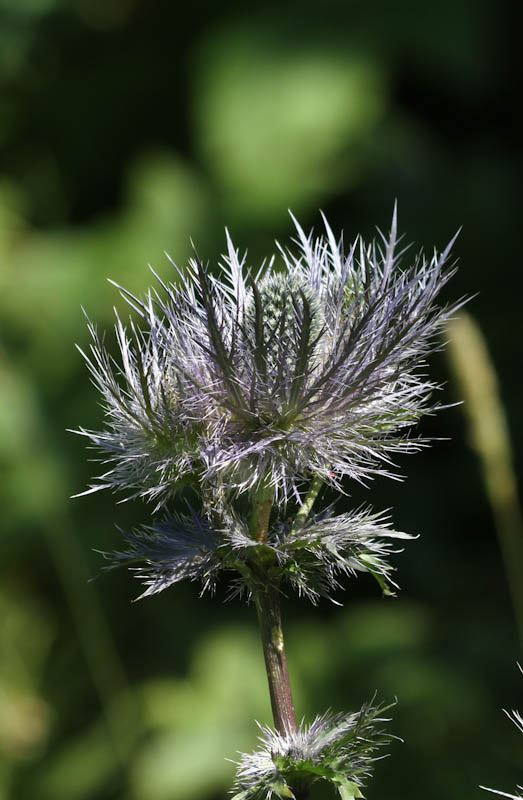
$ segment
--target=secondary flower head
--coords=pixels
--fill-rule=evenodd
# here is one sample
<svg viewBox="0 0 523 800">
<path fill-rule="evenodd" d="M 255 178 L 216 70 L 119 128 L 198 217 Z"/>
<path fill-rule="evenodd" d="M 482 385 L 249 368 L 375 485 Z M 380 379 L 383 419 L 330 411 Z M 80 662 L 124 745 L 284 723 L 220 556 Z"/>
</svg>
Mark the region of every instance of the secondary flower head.
<svg viewBox="0 0 523 800">
<path fill-rule="evenodd" d="M 88 491 L 106 487 L 154 500 L 158 508 L 183 485 L 194 482 L 205 492 L 242 492 L 270 488 L 279 497 L 297 496 L 302 481 L 314 475 L 339 488 L 343 475 L 364 482 L 377 473 L 390 475 L 392 454 L 417 450 L 424 440 L 408 434 L 421 416 L 436 409 L 430 398 L 434 385 L 424 374 L 424 358 L 434 346 L 434 336 L 456 307 L 439 308 L 434 301 L 454 271 L 447 266 L 451 245 L 428 260 L 422 253 L 403 267 L 394 214 L 390 234 L 367 246 L 359 238 L 345 251 L 326 221 L 324 236 L 306 235 L 295 220 L 297 235 L 290 249 L 279 248 L 279 261 L 272 259 L 255 273 L 248 269 L 227 234 L 227 252 L 215 277 L 196 256 L 185 271 L 177 269 L 174 283 L 162 283 L 142 301 L 123 289 L 122 294 L 140 317 L 139 326 L 131 320 L 127 329 L 117 317 L 116 332 L 121 359 L 114 361 L 91 324 L 93 341 L 87 363 L 104 399 L 108 427 L 102 432 L 81 430 L 102 453 L 109 468 Z"/>
<path fill-rule="evenodd" d="M 375 755 L 383 745 L 390 743 L 392 737 L 386 734 L 381 726 L 390 720 L 382 715 L 391 707 L 375 706 L 370 702 L 357 713 L 349 714 L 337 714 L 327 713 L 319 717 L 309 726 L 302 723 L 297 731 L 288 731 L 285 735 L 269 728 L 261 727 L 261 746 L 252 754 L 243 754 L 238 766 L 235 789 L 239 790 L 232 800 L 269 800 L 273 798 L 296 798 L 291 786 L 308 788 L 317 781 L 325 781 L 331 784 L 343 800 L 354 800 L 364 797 L 360 789 L 371 774 L 375 762 L 384 756 Z"/>
</svg>

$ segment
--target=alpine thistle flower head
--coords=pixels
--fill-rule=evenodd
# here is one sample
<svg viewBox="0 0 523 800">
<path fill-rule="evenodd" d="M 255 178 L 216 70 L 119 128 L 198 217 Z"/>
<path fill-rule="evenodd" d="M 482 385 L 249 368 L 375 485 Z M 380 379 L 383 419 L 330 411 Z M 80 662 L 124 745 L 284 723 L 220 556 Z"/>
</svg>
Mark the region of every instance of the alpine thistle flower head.
<svg viewBox="0 0 523 800">
<path fill-rule="evenodd" d="M 261 727 L 261 747 L 252 754 L 243 754 L 238 766 L 235 788 L 237 792 L 232 800 L 268 800 L 272 797 L 281 798 L 297 798 L 296 792 L 301 788 L 305 790 L 315 781 L 322 780 L 331 783 L 343 800 L 353 800 L 364 797 L 361 791 L 365 781 L 371 774 L 374 762 L 383 757 L 375 755 L 380 747 L 390 742 L 393 737 L 384 733 L 380 725 L 388 721 L 383 715 L 389 707 L 374 706 L 371 702 L 354 714 L 337 714 L 327 713 L 320 716 L 309 726 L 301 724 L 297 731 L 290 731 L 283 735 L 268 727 Z"/>
<path fill-rule="evenodd" d="M 108 469 L 88 491 L 106 487 L 154 501 L 158 509 L 185 484 L 197 484 L 204 495 L 225 492 L 232 496 L 267 488 L 278 498 L 299 497 L 300 486 L 313 475 L 339 489 L 343 475 L 362 482 L 377 474 L 390 475 L 392 454 L 418 450 L 424 440 L 408 434 L 422 416 L 436 409 L 430 397 L 435 385 L 424 377 L 424 360 L 439 329 L 458 306 L 439 308 L 436 297 L 454 272 L 447 265 L 451 245 L 428 260 L 422 253 L 403 267 L 394 214 L 390 234 L 367 246 L 359 238 L 345 251 L 325 220 L 325 234 L 314 239 L 296 223 L 297 236 L 291 249 L 280 248 L 280 270 L 272 259 L 255 274 L 245 266 L 229 237 L 219 276 L 215 278 L 196 256 L 185 271 L 178 270 L 176 283 L 162 283 L 142 301 L 123 289 L 122 294 L 141 319 L 138 326 L 132 320 L 127 328 L 117 317 L 116 331 L 120 357 L 116 363 L 92 324 L 91 353 L 84 358 L 103 396 L 108 426 L 101 432 L 81 430 L 102 454 Z"/>
</svg>

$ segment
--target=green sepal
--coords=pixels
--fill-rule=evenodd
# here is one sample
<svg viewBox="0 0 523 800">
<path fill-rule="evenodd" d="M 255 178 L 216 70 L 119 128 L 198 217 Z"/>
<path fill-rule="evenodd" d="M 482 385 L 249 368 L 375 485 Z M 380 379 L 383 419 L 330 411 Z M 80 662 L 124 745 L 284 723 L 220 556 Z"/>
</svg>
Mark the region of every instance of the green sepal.
<svg viewBox="0 0 523 800">
<path fill-rule="evenodd" d="M 295 795 L 287 784 L 284 780 L 277 780 L 271 784 L 271 789 L 278 797 L 283 798 L 290 798 L 293 800 L 295 800 Z"/>
<path fill-rule="evenodd" d="M 284 779 L 278 778 L 270 781 L 269 789 L 274 795 L 282 800 L 295 800 L 295 796 L 294 794 Z M 252 796 L 249 790 L 244 790 L 233 796 L 232 800 L 246 800 Z"/>
<path fill-rule="evenodd" d="M 342 800 L 358 800 L 364 797 L 360 789 L 356 783 L 340 776 L 332 780 L 334 783 L 338 784 L 337 789 Z"/>
</svg>

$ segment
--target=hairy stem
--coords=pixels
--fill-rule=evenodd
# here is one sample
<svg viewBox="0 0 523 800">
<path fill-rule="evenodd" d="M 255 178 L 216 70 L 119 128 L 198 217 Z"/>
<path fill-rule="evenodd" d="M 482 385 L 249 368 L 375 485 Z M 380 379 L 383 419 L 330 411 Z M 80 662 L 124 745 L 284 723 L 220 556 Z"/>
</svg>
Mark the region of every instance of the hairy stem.
<svg viewBox="0 0 523 800">
<path fill-rule="evenodd" d="M 296 720 L 287 666 L 281 620 L 279 588 L 270 574 L 270 564 L 260 564 L 259 568 L 262 573 L 262 588 L 255 593 L 255 600 L 260 628 L 274 721 L 276 729 L 283 734 L 291 730 L 296 730 Z M 257 491 L 253 498 L 250 528 L 251 536 L 257 541 L 263 543 L 267 541 L 271 509 L 274 499 L 274 488 L 264 487 Z"/>
<path fill-rule="evenodd" d="M 292 526 L 292 532 L 300 531 L 304 526 L 308 518 L 316 499 L 323 484 L 323 480 L 320 476 L 315 476 L 310 485 L 306 496 L 300 509 L 297 513 Z"/>
<path fill-rule="evenodd" d="M 270 487 L 263 487 L 256 492 L 253 498 L 250 525 L 250 533 L 252 538 L 261 543 L 265 543 L 267 539 L 270 515 L 274 499 L 274 488 Z"/>
<path fill-rule="evenodd" d="M 272 710 L 276 730 L 283 735 L 297 730 L 296 718 L 289 676 L 282 628 L 279 587 L 270 574 L 271 565 L 266 563 L 265 565 L 259 564 L 263 572 L 263 587 L 256 592 L 255 601 L 260 628 Z M 267 541 L 271 509 L 274 499 L 274 489 L 265 488 L 258 491 L 253 499 L 250 527 L 250 534 L 257 541 L 263 543 Z M 307 800 L 309 793 L 305 787 L 293 787 L 295 800 Z"/>
<path fill-rule="evenodd" d="M 296 731 L 297 726 L 288 672 L 282 628 L 279 591 L 277 587 L 267 586 L 264 590 L 259 592 L 256 597 L 256 604 L 261 633 L 273 715 L 276 729 L 284 735 L 290 731 Z"/>
</svg>

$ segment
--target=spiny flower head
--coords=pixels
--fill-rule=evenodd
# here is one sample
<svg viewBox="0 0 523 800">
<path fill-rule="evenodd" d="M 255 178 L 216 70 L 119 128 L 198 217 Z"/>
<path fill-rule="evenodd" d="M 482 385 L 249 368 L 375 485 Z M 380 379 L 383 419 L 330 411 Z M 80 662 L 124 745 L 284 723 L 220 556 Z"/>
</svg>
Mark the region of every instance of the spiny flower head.
<svg viewBox="0 0 523 800">
<path fill-rule="evenodd" d="M 421 254 L 402 267 L 394 214 L 390 234 L 367 246 L 359 238 L 345 251 L 325 220 L 325 235 L 306 235 L 296 221 L 297 236 L 291 249 L 280 248 L 280 270 L 273 258 L 254 275 L 226 235 L 228 248 L 218 277 L 213 276 L 196 256 L 185 271 L 177 270 L 177 281 L 150 291 L 143 301 L 123 289 L 121 293 L 141 318 L 138 326 L 131 320 L 127 328 L 117 317 L 116 332 L 121 358 L 114 362 L 94 325 L 90 324 L 93 341 L 87 363 L 104 400 L 108 426 L 101 432 L 81 430 L 102 454 L 109 468 L 88 491 L 106 487 L 154 501 L 158 508 L 186 483 L 196 484 L 204 491 L 227 491 L 235 495 L 269 486 L 279 498 L 297 497 L 302 482 L 314 474 L 339 489 L 343 475 L 364 482 L 376 474 L 390 475 L 392 454 L 418 450 L 424 441 L 408 434 L 421 417 L 437 408 L 429 398 L 435 386 L 424 375 L 424 358 L 434 346 L 434 336 L 457 307 L 438 308 L 435 299 L 454 271 L 447 266 L 450 247 L 428 259 Z"/>
<path fill-rule="evenodd" d="M 391 741 L 392 737 L 383 732 L 381 725 L 389 720 L 382 716 L 391 707 L 375 706 L 371 702 L 363 707 L 359 712 L 351 714 L 333 714 L 329 712 L 317 717 L 311 725 L 301 724 L 297 731 L 290 731 L 283 735 L 268 727 L 261 727 L 261 748 L 250 754 L 243 754 L 238 766 L 235 788 L 237 792 L 232 800 L 268 800 L 272 797 L 285 798 L 294 798 L 296 790 L 310 786 L 316 780 L 325 780 L 332 784 L 343 800 L 362 798 L 361 787 L 371 774 L 374 763 L 381 757 L 376 755 L 379 748 Z"/>
</svg>

